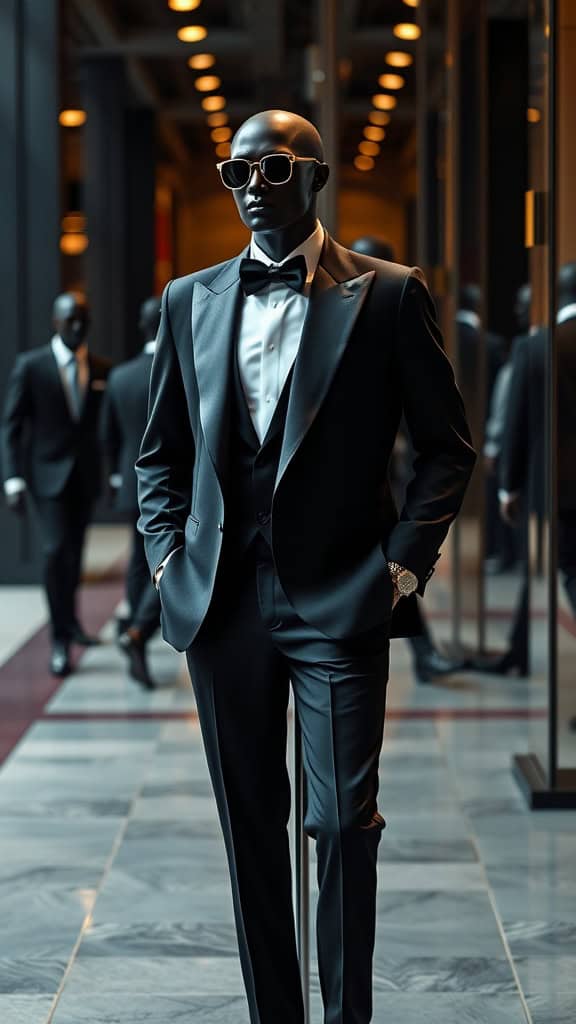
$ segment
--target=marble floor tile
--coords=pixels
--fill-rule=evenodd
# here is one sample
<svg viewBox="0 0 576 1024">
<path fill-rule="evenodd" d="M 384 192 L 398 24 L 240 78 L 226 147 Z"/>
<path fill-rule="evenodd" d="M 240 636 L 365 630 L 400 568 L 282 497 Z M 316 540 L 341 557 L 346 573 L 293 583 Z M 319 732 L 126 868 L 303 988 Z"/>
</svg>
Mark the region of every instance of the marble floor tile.
<svg viewBox="0 0 576 1024">
<path fill-rule="evenodd" d="M 518 992 L 510 963 L 505 957 L 497 958 L 463 957 L 441 958 L 433 956 L 422 956 L 404 960 L 382 956 L 377 950 L 374 963 L 374 986 L 377 991 L 421 992 L 472 992 L 490 995 L 500 992 Z"/>
<path fill-rule="evenodd" d="M 519 996 L 512 993 L 490 995 L 467 993 L 405 993 L 375 992 L 373 1024 L 437 1024 L 526 1024 L 526 1019 Z"/>
<path fill-rule="evenodd" d="M 66 957 L 56 958 L 48 955 L 44 956 L 24 955 L 18 957 L 12 956 L 7 950 L 0 934 L 0 994 L 25 994 L 30 996 L 40 994 L 47 994 L 54 995 L 57 991 L 62 980 L 67 964 Z M 2 1008 L 2 1001 L 0 997 L 0 1012 Z M 0 1020 L 4 1023 L 4 1018 L 0 1015 Z"/>
<path fill-rule="evenodd" d="M 126 874 L 109 876 L 97 900 L 93 914 L 94 924 L 113 922 L 125 924 L 144 922 L 164 923 L 185 922 L 189 925 L 201 923 L 210 924 L 230 923 L 233 919 L 232 900 L 227 876 L 223 873 L 219 880 L 210 884 L 199 878 L 195 877 L 191 868 L 190 881 L 178 884 L 172 881 L 167 872 L 167 879 L 163 885 L 151 884 Z"/>
<path fill-rule="evenodd" d="M 78 954 L 79 957 L 134 957 L 138 958 L 179 957 L 226 957 L 239 955 L 234 925 L 231 920 L 227 923 L 211 924 L 202 922 L 194 924 L 183 921 L 139 922 L 128 925 L 108 922 L 101 924 L 93 923 L 85 930 Z"/>
<path fill-rule="evenodd" d="M 91 993 L 89 1000 L 81 993 L 65 989 L 55 1011 L 52 1024 L 249 1024 L 248 1008 L 245 996 L 229 996 L 215 995 L 203 997 L 150 993 L 144 995 L 137 991 L 107 992 Z M 15 1020 L 14 1024 L 29 1024 L 25 1021 Z"/>
<path fill-rule="evenodd" d="M 572 923 L 560 921 L 503 921 L 506 936 L 513 956 L 570 956 L 575 957 L 574 964 L 576 977 L 576 923 Z"/>
<path fill-rule="evenodd" d="M 108 795 L 98 798 L 93 796 L 65 797 L 57 796 L 53 794 L 51 800 L 40 800 L 35 797 L 6 799 L 3 795 L 0 787 L 0 817 L 48 818 L 53 816 L 58 817 L 83 818 L 88 817 L 108 817 L 115 818 L 127 816 L 130 810 L 131 799 L 121 799 Z"/>
<path fill-rule="evenodd" d="M 143 957 L 139 958 L 114 956 L 77 958 L 67 979 L 66 988 L 71 993 L 82 993 L 88 1001 L 92 993 L 113 992 L 147 993 L 172 995 L 183 993 L 192 996 L 239 996 L 244 994 L 239 958 L 231 957 L 197 957 L 193 958 L 177 957 Z"/>
<path fill-rule="evenodd" d="M 576 994 L 565 994 L 548 990 L 543 993 L 528 994 L 527 1000 L 533 1024 L 573 1024 L 576 1019 Z"/>
<path fill-rule="evenodd" d="M 551 993 L 571 995 L 576 1003 L 576 982 L 575 957 L 570 954 L 565 955 L 559 952 L 555 955 L 515 956 L 515 963 L 522 986 L 524 992 L 529 995 L 534 994 Z"/>
<path fill-rule="evenodd" d="M 53 1000 L 52 996 L 40 995 L 0 995 L 0 1019 L 3 1024 L 47 1024 L 50 1010 Z"/>
</svg>

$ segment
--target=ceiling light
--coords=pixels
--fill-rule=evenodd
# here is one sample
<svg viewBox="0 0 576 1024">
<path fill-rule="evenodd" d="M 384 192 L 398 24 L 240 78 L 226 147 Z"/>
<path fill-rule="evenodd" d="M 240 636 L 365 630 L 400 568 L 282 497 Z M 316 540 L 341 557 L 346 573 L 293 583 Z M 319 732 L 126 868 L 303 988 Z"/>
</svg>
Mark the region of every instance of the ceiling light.
<svg viewBox="0 0 576 1024">
<path fill-rule="evenodd" d="M 222 159 L 226 159 L 230 157 L 231 148 L 229 142 L 224 142 L 218 144 L 215 148 L 215 152 L 218 157 Z"/>
<path fill-rule="evenodd" d="M 206 27 L 199 25 L 188 25 L 180 28 L 177 32 L 177 36 L 180 41 L 190 43 L 197 42 L 205 39 L 208 33 Z"/>
<path fill-rule="evenodd" d="M 179 12 L 189 12 L 198 8 L 203 0 L 168 0 L 168 6 L 173 10 Z"/>
<path fill-rule="evenodd" d="M 195 79 L 195 88 L 200 92 L 211 92 L 221 87 L 221 79 L 215 75 L 204 75 Z"/>
<path fill-rule="evenodd" d="M 228 127 L 216 127 L 211 132 L 211 137 L 214 143 L 219 143 L 228 142 L 231 138 L 232 134 L 232 130 Z"/>
<path fill-rule="evenodd" d="M 385 94 L 376 94 L 372 96 L 372 103 L 375 108 L 379 110 L 393 110 L 397 105 L 397 101 L 396 97 Z"/>
<path fill-rule="evenodd" d="M 527 109 L 527 119 L 529 123 L 537 123 L 541 121 L 541 112 L 536 108 L 532 107 Z"/>
<path fill-rule="evenodd" d="M 363 133 L 366 139 L 372 142 L 381 142 L 385 137 L 385 131 L 383 128 L 370 125 L 364 128 Z"/>
<path fill-rule="evenodd" d="M 61 252 L 67 255 L 81 255 L 88 248 L 88 236 L 83 233 L 66 233 L 61 235 L 60 240 L 60 248 Z"/>
<path fill-rule="evenodd" d="M 390 66 L 399 68 L 410 67 L 413 63 L 413 56 L 407 52 L 401 51 L 390 51 L 385 56 L 385 62 Z"/>
<path fill-rule="evenodd" d="M 388 73 L 380 75 L 378 82 L 380 86 L 385 89 L 398 90 L 404 87 L 405 81 L 401 75 Z"/>
<path fill-rule="evenodd" d="M 375 165 L 374 159 L 368 156 L 359 155 L 354 158 L 354 165 L 358 171 L 368 171 L 373 169 Z"/>
<path fill-rule="evenodd" d="M 403 0 L 404 4 L 409 7 L 414 8 L 418 8 L 420 0 Z"/>
<path fill-rule="evenodd" d="M 390 124 L 391 119 L 391 115 L 383 111 L 378 110 L 374 110 L 369 113 L 368 118 L 369 122 L 374 125 L 382 126 Z"/>
<path fill-rule="evenodd" d="M 229 120 L 228 115 L 224 112 L 218 112 L 216 113 L 208 114 L 206 121 L 209 127 L 213 128 L 220 127 L 227 125 Z"/>
<path fill-rule="evenodd" d="M 399 23 L 394 26 L 393 32 L 396 37 L 405 40 L 416 40 L 420 38 L 421 34 L 421 30 L 419 26 L 413 23 Z"/>
<path fill-rule="evenodd" d="M 202 99 L 202 108 L 207 112 L 213 112 L 222 110 L 225 107 L 226 103 L 225 97 L 218 95 L 211 95 L 213 96 L 208 96 Z"/>
<path fill-rule="evenodd" d="M 198 53 L 200 54 L 195 54 L 190 57 L 187 62 L 189 67 L 195 70 L 205 70 L 213 67 L 216 62 L 216 59 L 214 55 L 209 53 Z"/>
<path fill-rule="evenodd" d="M 364 156 L 373 157 L 377 156 L 380 152 L 380 146 L 376 142 L 366 141 L 360 141 L 358 148 L 359 152 Z"/>
<path fill-rule="evenodd" d="M 65 109 L 60 112 L 59 119 L 60 125 L 66 127 L 78 127 L 84 124 L 87 119 L 87 115 L 85 111 L 80 109 Z"/>
</svg>

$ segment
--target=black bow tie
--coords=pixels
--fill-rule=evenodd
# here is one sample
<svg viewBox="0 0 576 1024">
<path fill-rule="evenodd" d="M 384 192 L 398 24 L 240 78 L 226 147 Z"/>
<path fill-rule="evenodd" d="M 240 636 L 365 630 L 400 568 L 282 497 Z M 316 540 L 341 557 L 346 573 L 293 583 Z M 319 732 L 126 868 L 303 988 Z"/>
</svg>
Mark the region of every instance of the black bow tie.
<svg viewBox="0 0 576 1024">
<path fill-rule="evenodd" d="M 298 255 L 288 260 L 279 266 L 268 265 L 258 260 L 245 258 L 241 261 L 239 273 L 243 291 L 246 296 L 254 294 L 274 282 L 281 282 L 295 291 L 301 292 L 306 281 L 307 273 L 306 261 L 303 255 Z"/>
</svg>

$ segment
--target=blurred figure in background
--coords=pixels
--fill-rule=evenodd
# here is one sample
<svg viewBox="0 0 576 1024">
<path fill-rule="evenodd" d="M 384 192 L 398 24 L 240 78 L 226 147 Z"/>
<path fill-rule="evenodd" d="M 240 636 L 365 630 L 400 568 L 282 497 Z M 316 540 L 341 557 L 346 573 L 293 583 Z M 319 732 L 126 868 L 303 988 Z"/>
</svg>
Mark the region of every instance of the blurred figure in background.
<svg viewBox="0 0 576 1024">
<path fill-rule="evenodd" d="M 160 317 L 160 299 L 152 296 L 141 305 L 139 327 L 144 339 L 144 348 L 139 355 L 115 369 L 111 374 L 102 417 L 102 441 L 107 454 L 110 473 L 109 484 L 117 505 L 132 525 L 132 548 L 126 576 L 126 594 L 130 610 L 128 620 L 118 639 L 119 648 L 127 655 L 131 677 L 148 689 L 156 687 L 147 664 L 146 645 L 160 625 L 160 605 L 158 593 L 151 580 L 145 556 L 143 539 L 136 527 L 138 517 L 137 484 L 134 466 L 146 424 L 150 375 Z"/>
<path fill-rule="evenodd" d="M 486 553 L 485 572 L 490 576 L 511 570 L 519 558 L 525 557 L 525 548 L 515 530 L 499 515 L 498 484 L 500 457 L 505 426 L 512 372 L 512 359 L 516 344 L 522 344 L 530 329 L 531 286 L 525 283 L 517 291 L 514 309 L 518 331 L 513 340 L 509 357 L 497 374 L 492 391 L 489 414 L 486 426 L 483 452 L 486 475 Z"/>
<path fill-rule="evenodd" d="M 3 454 L 4 488 L 7 504 L 18 515 L 25 511 L 25 494 L 29 491 L 37 511 L 44 559 L 44 581 L 50 616 L 52 637 L 51 673 L 62 677 L 70 672 L 69 646 L 72 642 L 85 646 L 99 642 L 86 634 L 79 622 L 76 611 L 76 593 L 80 579 L 85 533 L 100 486 L 98 427 L 101 403 L 108 371 L 107 363 L 89 353 L 86 340 L 90 319 L 88 306 L 81 294 L 65 293 L 56 298 L 53 308 L 54 335 L 50 344 L 25 352 L 18 357 L 8 384 L 3 419 Z"/>
<path fill-rule="evenodd" d="M 430 630 L 426 620 L 421 599 L 417 597 L 417 612 L 419 617 L 421 630 L 420 635 L 412 636 L 406 638 L 412 652 L 414 676 L 417 682 L 426 683 L 461 670 L 467 666 L 467 661 L 450 658 L 440 652 L 436 647 Z M 413 461 L 414 453 L 403 421 L 395 446 L 391 463 L 391 476 L 390 481 L 397 507 L 402 507 L 404 490 L 408 482 L 408 475 Z M 383 239 L 376 236 L 364 236 L 351 243 L 351 250 L 367 256 L 395 263 L 395 255 L 393 247 Z"/>
</svg>

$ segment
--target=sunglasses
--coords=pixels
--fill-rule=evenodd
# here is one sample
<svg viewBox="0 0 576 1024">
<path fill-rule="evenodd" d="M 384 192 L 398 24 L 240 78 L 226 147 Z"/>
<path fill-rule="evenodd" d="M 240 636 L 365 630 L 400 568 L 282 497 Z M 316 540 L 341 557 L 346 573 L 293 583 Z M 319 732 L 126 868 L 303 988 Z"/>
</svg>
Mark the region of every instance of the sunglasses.
<svg viewBox="0 0 576 1024">
<path fill-rule="evenodd" d="M 244 158 L 233 158 L 221 162 L 216 165 L 221 177 L 222 182 L 227 189 L 236 190 L 244 188 L 250 180 L 253 166 L 258 166 L 261 176 L 270 185 L 281 185 L 287 183 L 292 177 L 294 162 L 314 162 L 320 164 L 320 161 L 315 158 L 298 157 L 292 154 L 277 153 L 263 156 L 260 160 L 250 161 Z"/>
</svg>

